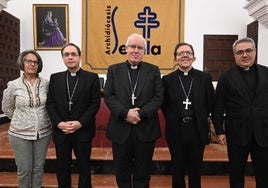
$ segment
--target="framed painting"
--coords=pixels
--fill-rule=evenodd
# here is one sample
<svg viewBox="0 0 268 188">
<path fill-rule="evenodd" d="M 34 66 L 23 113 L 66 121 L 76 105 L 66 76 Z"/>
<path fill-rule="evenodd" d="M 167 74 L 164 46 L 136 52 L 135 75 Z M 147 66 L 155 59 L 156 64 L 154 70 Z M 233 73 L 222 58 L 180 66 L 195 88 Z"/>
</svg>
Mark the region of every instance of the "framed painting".
<svg viewBox="0 0 268 188">
<path fill-rule="evenodd" d="M 33 4 L 33 20 L 34 42 L 34 50 L 60 50 L 63 45 L 69 42 L 69 21 L 68 4 Z"/>
</svg>

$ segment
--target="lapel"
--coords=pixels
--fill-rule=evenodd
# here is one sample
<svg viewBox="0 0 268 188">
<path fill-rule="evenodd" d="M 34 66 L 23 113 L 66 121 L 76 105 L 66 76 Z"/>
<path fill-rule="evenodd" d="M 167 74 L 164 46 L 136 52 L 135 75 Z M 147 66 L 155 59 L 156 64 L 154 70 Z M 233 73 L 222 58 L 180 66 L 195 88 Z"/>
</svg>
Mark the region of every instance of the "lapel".
<svg viewBox="0 0 268 188">
<path fill-rule="evenodd" d="M 182 90 L 179 79 L 178 74 L 179 76 L 179 72 L 178 69 L 176 70 L 171 74 L 170 75 L 169 82 L 170 86 L 169 86 L 171 90 L 172 88 L 172 94 L 173 92 L 175 97 L 177 100 L 180 96 L 179 97 L 180 93 L 180 90 Z"/>
<path fill-rule="evenodd" d="M 262 88 L 260 87 L 263 82 L 265 82 L 265 77 L 266 79 L 265 75 L 268 73 L 262 73 L 262 70 L 260 66 L 256 65 L 257 67 L 258 82 L 257 89 L 256 90 L 256 94 L 259 93 L 260 89 Z"/>
<path fill-rule="evenodd" d="M 79 77 L 79 78 L 76 89 L 75 88 L 74 94 L 72 100 L 73 103 L 77 103 L 76 102 L 79 98 L 82 91 L 84 87 L 85 82 L 87 82 L 89 81 L 85 79 L 85 74 L 84 70 L 81 69 L 81 71 Z"/>
<path fill-rule="evenodd" d="M 119 79 L 115 81 L 121 82 L 123 86 L 123 88 L 129 97 L 131 96 L 131 92 L 129 82 L 129 77 L 128 73 L 127 60 L 124 64 L 123 62 L 121 66 L 120 66 L 118 74 L 119 74 L 118 77 Z"/>
<path fill-rule="evenodd" d="M 201 75 L 196 69 L 192 68 L 193 74 L 193 85 L 192 89 L 193 93 L 193 102 L 194 100 L 193 104 L 194 109 L 196 109 L 200 108 L 199 102 L 200 98 L 203 98 L 204 92 L 203 93 L 204 89 L 203 87 L 206 87 L 205 83 L 204 83 Z"/>
<path fill-rule="evenodd" d="M 247 87 L 248 87 L 245 82 L 245 81 L 242 77 L 242 76 L 237 66 L 234 66 L 234 68 L 232 70 L 233 73 L 228 76 L 230 76 L 229 80 L 230 78 L 230 83 L 232 83 L 235 89 L 236 87 L 237 91 L 241 94 L 240 95 L 244 97 L 245 99 L 250 100 L 250 98 Z"/>
<path fill-rule="evenodd" d="M 193 101 L 195 101 L 194 103 L 194 107 L 198 102 L 198 98 L 200 98 L 199 94 L 200 95 L 202 95 L 202 92 L 198 92 L 198 91 L 202 91 L 201 88 L 202 87 L 204 87 L 204 85 L 197 81 L 201 78 L 198 77 L 200 77 L 197 71 L 193 68 L 192 67 L 193 75 L 193 85 L 192 89 L 193 93 Z"/>
<path fill-rule="evenodd" d="M 178 76 L 179 74 L 178 69 L 171 75 L 170 80 L 170 88 L 174 94 L 171 96 L 175 98 L 174 101 L 176 101 L 177 105 L 176 106 L 178 113 L 180 110 L 180 108 L 179 108 L 181 100 L 178 100 L 182 97 L 183 97 L 183 101 L 185 97 L 186 96 L 181 96 L 182 88 L 180 84 L 179 78 Z"/>
<path fill-rule="evenodd" d="M 55 82 L 57 83 L 56 86 L 59 92 L 59 95 L 62 96 L 61 99 L 63 102 L 63 104 L 67 104 L 68 103 L 67 99 L 68 100 L 67 88 L 66 77 L 67 71 L 63 72 L 62 72 L 60 76 L 56 77 L 56 81 Z"/>
<path fill-rule="evenodd" d="M 149 69 L 148 68 L 147 64 L 146 64 L 142 62 L 141 62 L 142 64 L 139 71 L 139 76 L 138 80 L 137 89 L 136 93 L 137 97 L 142 93 L 142 88 L 143 90 L 144 85 L 146 82 L 148 74 L 151 74 Z"/>
</svg>

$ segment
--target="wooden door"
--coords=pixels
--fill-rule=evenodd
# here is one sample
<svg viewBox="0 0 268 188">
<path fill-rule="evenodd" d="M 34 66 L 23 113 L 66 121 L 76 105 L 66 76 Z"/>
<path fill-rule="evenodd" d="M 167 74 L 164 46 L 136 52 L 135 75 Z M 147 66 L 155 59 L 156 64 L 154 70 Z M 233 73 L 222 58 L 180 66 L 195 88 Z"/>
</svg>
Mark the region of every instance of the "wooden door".
<svg viewBox="0 0 268 188">
<path fill-rule="evenodd" d="M 238 35 L 204 35 L 204 53 L 203 70 L 211 74 L 213 82 L 218 80 L 220 74 L 234 64 L 234 58 L 232 50 L 232 43 L 238 39 Z"/>
<path fill-rule="evenodd" d="M 253 39 L 255 43 L 256 47 L 256 51 L 258 54 L 258 47 L 257 49 L 258 45 L 258 21 L 253 21 L 253 22 L 247 25 L 247 37 L 249 37 Z M 257 55 L 255 61 L 256 63 L 257 61 Z"/>
<path fill-rule="evenodd" d="M 0 101 L 2 101 L 3 94 L 3 90 L 7 87 L 7 82 L 16 78 L 20 76 L 20 72 L 16 62 L 18 56 L 20 52 L 20 24 L 19 19 L 6 12 L 3 10 L 0 14 Z M 2 103 L 0 103 L 0 116 L 2 113 Z"/>
</svg>

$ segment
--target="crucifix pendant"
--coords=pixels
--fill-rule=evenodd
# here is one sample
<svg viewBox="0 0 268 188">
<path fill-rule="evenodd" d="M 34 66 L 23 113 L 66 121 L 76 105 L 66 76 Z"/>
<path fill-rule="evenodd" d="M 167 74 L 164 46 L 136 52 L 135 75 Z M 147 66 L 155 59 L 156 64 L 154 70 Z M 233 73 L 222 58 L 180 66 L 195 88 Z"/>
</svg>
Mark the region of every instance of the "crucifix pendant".
<svg viewBox="0 0 268 188">
<path fill-rule="evenodd" d="M 72 101 L 69 101 L 68 103 L 69 107 L 69 111 L 71 111 L 71 105 L 73 104 Z"/>
<path fill-rule="evenodd" d="M 132 93 L 131 98 L 133 107 L 135 104 L 135 100 L 136 98 L 134 93 Z"/>
<path fill-rule="evenodd" d="M 185 110 L 188 110 L 188 105 L 191 105 L 191 103 L 187 97 L 185 101 L 183 101 L 183 104 L 185 104 Z"/>
</svg>

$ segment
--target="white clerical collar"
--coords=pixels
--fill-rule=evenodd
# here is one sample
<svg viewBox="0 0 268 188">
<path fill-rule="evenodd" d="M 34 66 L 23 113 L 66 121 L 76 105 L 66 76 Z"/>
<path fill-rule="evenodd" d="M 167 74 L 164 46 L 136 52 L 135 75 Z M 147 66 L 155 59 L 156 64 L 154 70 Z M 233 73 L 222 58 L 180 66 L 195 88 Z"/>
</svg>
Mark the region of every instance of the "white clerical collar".
<svg viewBox="0 0 268 188">
<path fill-rule="evenodd" d="M 179 74 L 186 76 L 187 76 L 191 73 L 192 67 L 189 69 L 180 69 L 179 67 L 179 71 L 182 72 Z"/>
<path fill-rule="evenodd" d="M 79 76 L 79 75 L 81 71 L 80 70 L 82 69 L 77 70 L 79 71 L 73 72 L 72 73 L 69 69 L 68 71 L 71 77 Z"/>
<path fill-rule="evenodd" d="M 139 67 L 136 65 L 131 65 L 131 69 L 137 69 Z"/>
<path fill-rule="evenodd" d="M 245 71 L 247 71 L 251 68 L 247 67 L 249 68 L 244 68 Z"/>
<path fill-rule="evenodd" d="M 70 74 L 72 77 L 73 75 L 73 77 L 77 75 L 76 72 L 72 73 L 71 71 Z"/>
</svg>

